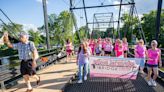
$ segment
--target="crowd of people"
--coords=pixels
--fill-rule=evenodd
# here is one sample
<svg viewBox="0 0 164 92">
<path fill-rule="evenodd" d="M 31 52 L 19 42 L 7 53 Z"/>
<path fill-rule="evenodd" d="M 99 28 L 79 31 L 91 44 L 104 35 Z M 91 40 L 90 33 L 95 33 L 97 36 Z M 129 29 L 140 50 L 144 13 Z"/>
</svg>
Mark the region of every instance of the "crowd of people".
<svg viewBox="0 0 164 92">
<path fill-rule="evenodd" d="M 83 81 L 87 80 L 87 76 L 89 68 L 89 57 L 90 55 L 99 56 L 105 56 L 121 58 L 127 58 L 128 52 L 129 52 L 129 48 L 127 40 L 127 38 L 123 38 L 122 40 L 118 39 L 117 38 L 114 42 L 111 38 L 107 38 L 103 39 L 99 38 L 100 39 L 90 39 L 82 41 L 79 47 L 79 49 L 77 53 L 77 64 L 79 69 L 79 73 L 78 74 L 79 78 L 78 83 L 82 83 Z M 140 60 L 140 65 L 139 70 L 141 74 L 145 74 L 143 70 L 146 67 L 148 71 L 147 78 L 148 81 L 147 82 L 149 86 L 155 86 L 157 85 L 155 81 L 158 75 L 158 67 L 160 67 L 162 66 L 161 55 L 161 51 L 158 47 L 157 49 L 158 44 L 156 40 L 152 40 L 151 44 L 151 48 L 147 49 L 147 48 L 142 39 L 140 39 L 137 43 L 134 48 L 134 58 L 139 58 Z M 67 54 L 71 55 L 70 54 L 70 50 L 67 50 Z M 152 73 L 154 74 L 152 78 L 151 77 Z M 81 77 L 84 76 L 84 78 Z"/>
<path fill-rule="evenodd" d="M 89 69 L 89 56 L 93 55 L 96 56 L 116 57 L 119 58 L 127 58 L 128 52 L 129 52 L 129 48 L 127 40 L 127 38 L 120 39 L 116 39 L 114 42 L 112 38 L 107 38 L 103 39 L 99 38 L 100 39 L 86 39 L 81 42 L 79 48 L 77 52 L 77 63 L 79 71 L 78 76 L 79 78 L 78 83 L 82 83 L 83 81 L 87 80 L 87 77 Z M 27 86 L 27 91 L 25 92 L 32 92 L 32 90 L 33 90 L 29 80 L 30 76 L 32 76 L 37 80 L 36 83 L 38 86 L 40 82 L 40 78 L 37 74 L 36 76 L 36 69 L 35 71 L 36 65 L 37 67 L 36 61 L 38 58 L 38 53 L 36 48 L 33 42 L 29 41 L 28 38 L 29 38 L 27 34 L 25 33 L 21 33 L 19 36 L 20 42 L 18 43 L 11 43 L 8 37 L 8 33 L 4 33 L 4 34 L 0 40 L 0 44 L 6 43 L 5 44 L 10 48 L 12 48 L 19 51 L 18 52 L 19 58 L 21 62 L 20 68 L 21 74 L 22 74 L 24 79 Z M 144 42 L 141 38 L 137 43 L 134 49 L 135 57 L 136 58 L 140 58 L 140 73 L 144 73 L 143 69 L 145 68 L 145 64 L 146 66 L 148 71 L 147 78 L 148 82 L 147 80 L 149 86 L 155 86 L 157 85 L 155 81 L 158 75 L 158 66 L 162 66 L 161 55 L 161 51 L 158 47 L 157 49 L 158 44 L 156 40 L 153 40 L 151 43 L 151 48 L 147 49 L 146 46 L 145 44 L 144 46 Z M 74 47 L 70 40 L 68 39 L 65 44 L 67 56 L 67 62 L 71 60 L 71 56 L 73 55 L 74 51 Z M 151 78 L 151 74 L 154 73 L 153 78 Z M 84 79 L 83 77 L 84 75 Z"/>
</svg>

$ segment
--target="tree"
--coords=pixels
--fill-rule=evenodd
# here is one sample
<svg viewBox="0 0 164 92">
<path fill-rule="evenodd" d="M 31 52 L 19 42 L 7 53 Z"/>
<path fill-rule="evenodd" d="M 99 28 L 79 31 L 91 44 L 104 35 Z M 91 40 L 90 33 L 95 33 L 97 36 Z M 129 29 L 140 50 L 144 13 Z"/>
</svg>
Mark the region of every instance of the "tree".
<svg viewBox="0 0 164 92">
<path fill-rule="evenodd" d="M 23 25 L 14 23 L 15 24 L 10 23 L 6 25 L 5 24 L 1 24 L 0 26 L 2 29 L 1 30 L 1 34 L 6 31 L 7 31 L 12 38 L 17 38 L 18 40 L 18 35 L 22 30 L 23 32 Z"/>
<path fill-rule="evenodd" d="M 142 20 L 142 25 L 145 35 L 147 42 L 151 42 L 154 38 L 155 40 L 156 26 L 156 16 L 157 12 L 155 11 L 151 11 L 150 13 L 146 14 L 143 15 Z M 161 15 L 160 31 L 159 40 L 159 45 L 160 47 L 164 47 L 164 43 L 163 42 L 164 38 L 163 33 L 164 35 L 164 12 L 162 12 Z"/>
<path fill-rule="evenodd" d="M 131 16 L 128 14 L 123 14 L 122 18 L 121 16 L 121 20 L 123 23 L 123 25 L 120 29 L 121 37 L 125 37 L 129 39 L 128 40 L 130 43 L 132 40 L 132 35 L 137 35 L 138 38 L 142 38 L 140 37 L 139 37 L 138 33 L 139 35 L 139 31 L 137 29 L 139 25 L 138 26 L 139 20 L 138 21 L 137 17 Z"/>
<path fill-rule="evenodd" d="M 55 14 L 53 14 L 49 15 L 48 22 L 49 29 L 50 35 L 50 41 L 51 45 L 62 44 L 64 44 L 65 40 L 69 38 L 71 38 L 72 41 L 73 39 L 72 40 L 73 36 L 72 38 L 73 34 L 73 24 L 71 14 L 69 11 L 62 11 L 58 16 Z M 44 33 L 43 29 L 44 31 L 44 26 L 43 26 L 38 29 L 42 30 Z"/>
<path fill-rule="evenodd" d="M 34 32 L 31 28 L 29 31 L 28 29 L 28 32 L 30 36 L 30 40 L 34 42 L 36 46 L 37 45 L 38 45 L 44 42 L 43 39 L 42 39 L 40 34 L 39 31 Z"/>
</svg>

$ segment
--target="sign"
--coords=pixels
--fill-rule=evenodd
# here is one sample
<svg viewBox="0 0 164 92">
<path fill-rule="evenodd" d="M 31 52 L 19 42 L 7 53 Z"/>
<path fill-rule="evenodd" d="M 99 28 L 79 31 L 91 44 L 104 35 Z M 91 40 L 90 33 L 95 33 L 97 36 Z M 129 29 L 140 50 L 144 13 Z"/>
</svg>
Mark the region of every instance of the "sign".
<svg viewBox="0 0 164 92">
<path fill-rule="evenodd" d="M 89 62 L 90 68 L 90 77 L 106 77 L 119 78 L 123 78 L 136 79 L 138 72 L 140 61 L 140 59 L 130 58 L 116 58 L 112 57 L 114 58 L 107 56 L 109 57 L 99 56 L 95 56 L 94 58 L 94 56 L 89 58 L 90 64 Z"/>
</svg>

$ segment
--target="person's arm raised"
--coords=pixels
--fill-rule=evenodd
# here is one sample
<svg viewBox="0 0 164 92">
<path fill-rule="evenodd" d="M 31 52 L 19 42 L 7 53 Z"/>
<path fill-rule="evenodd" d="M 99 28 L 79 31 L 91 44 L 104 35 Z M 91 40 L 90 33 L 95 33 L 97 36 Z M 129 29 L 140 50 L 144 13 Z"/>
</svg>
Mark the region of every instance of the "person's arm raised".
<svg viewBox="0 0 164 92">
<path fill-rule="evenodd" d="M 8 32 L 4 33 L 4 43 L 6 43 L 6 44 L 9 48 L 13 48 L 13 46 L 10 41 L 8 37 L 8 33 L 6 33 Z"/>
</svg>

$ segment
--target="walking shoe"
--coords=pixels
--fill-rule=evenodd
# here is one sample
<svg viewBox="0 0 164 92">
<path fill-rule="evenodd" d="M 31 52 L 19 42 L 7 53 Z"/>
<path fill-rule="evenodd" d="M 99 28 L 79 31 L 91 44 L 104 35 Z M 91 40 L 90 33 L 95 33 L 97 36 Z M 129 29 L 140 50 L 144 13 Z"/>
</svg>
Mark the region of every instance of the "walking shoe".
<svg viewBox="0 0 164 92">
<path fill-rule="evenodd" d="M 39 78 L 39 80 L 36 81 L 36 84 L 39 85 L 40 84 L 40 76 L 38 76 Z"/>
<path fill-rule="evenodd" d="M 146 82 L 149 84 L 147 85 L 152 86 L 152 82 L 150 80 Z"/>
<path fill-rule="evenodd" d="M 87 76 L 84 76 L 84 80 L 87 80 Z"/>
<path fill-rule="evenodd" d="M 27 89 L 26 92 L 32 92 L 34 90 L 32 89 Z"/>
<path fill-rule="evenodd" d="M 152 84 L 153 86 L 157 86 L 156 82 L 153 80 L 152 79 Z"/>
<path fill-rule="evenodd" d="M 76 83 L 82 83 L 84 81 L 80 80 Z"/>
</svg>

